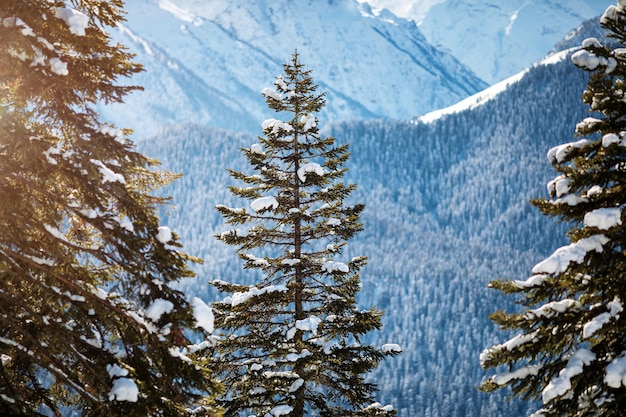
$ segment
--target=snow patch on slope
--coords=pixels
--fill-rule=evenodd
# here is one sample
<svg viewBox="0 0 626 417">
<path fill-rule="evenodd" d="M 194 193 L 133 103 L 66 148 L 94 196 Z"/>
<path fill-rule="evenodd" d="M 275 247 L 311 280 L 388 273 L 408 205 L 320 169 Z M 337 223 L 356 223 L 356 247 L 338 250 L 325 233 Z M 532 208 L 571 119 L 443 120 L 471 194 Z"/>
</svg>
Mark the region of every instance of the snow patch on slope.
<svg viewBox="0 0 626 417">
<path fill-rule="evenodd" d="M 183 21 L 199 26 L 202 24 L 202 19 L 199 18 L 192 13 L 185 9 L 181 8 L 177 6 L 169 0 L 159 0 L 159 7 L 163 10 L 171 14 L 176 18 Z"/>
</svg>

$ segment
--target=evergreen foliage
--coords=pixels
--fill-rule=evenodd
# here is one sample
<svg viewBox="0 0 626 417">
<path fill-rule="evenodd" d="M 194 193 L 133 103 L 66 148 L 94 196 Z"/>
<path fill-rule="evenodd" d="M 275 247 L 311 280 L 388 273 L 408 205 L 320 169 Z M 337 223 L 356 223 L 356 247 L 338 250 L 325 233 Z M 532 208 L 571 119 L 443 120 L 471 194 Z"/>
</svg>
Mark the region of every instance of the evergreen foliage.
<svg viewBox="0 0 626 417">
<path fill-rule="evenodd" d="M 121 102 L 124 95 L 138 87 L 117 85 L 117 80 L 142 70 L 124 49 L 111 43 L 106 31 L 122 20 L 122 1 L 76 0 L 68 8 L 63 1 L 3 0 L 0 4 L 0 290 L 0 415 L 61 415 L 70 409 L 84 416 L 181 416 L 200 393 L 215 387 L 206 374 L 184 360 L 178 347 L 185 344 L 184 330 L 195 325 L 194 313 L 184 294 L 169 285 L 192 275 L 188 265 L 193 259 L 179 251 L 179 241 L 166 226 L 161 226 L 157 211 L 168 200 L 152 193 L 176 177 L 171 173 L 153 171 L 156 162 L 137 152 L 125 131 L 100 121 L 94 109 L 95 102 Z"/>
<path fill-rule="evenodd" d="M 349 199 L 366 204 L 360 220 L 367 226 L 345 246 L 346 259 L 367 253 L 368 263 L 358 298 L 360 306 L 376 306 L 384 310 L 383 332 L 372 332 L 363 339 L 378 346 L 390 339 L 403 347 L 403 355 L 384 361 L 367 377 L 379 386 L 378 402 L 394 405 L 399 417 L 527 416 L 537 409 L 537 403 L 517 399 L 507 402 L 505 389 L 489 395 L 478 391 L 475 385 L 489 373 L 478 366 L 478 356 L 487 344 L 496 342 L 503 336 L 488 318 L 495 304 L 506 310 L 515 303 L 485 286 L 494 277 L 518 277 L 565 242 L 566 227 L 543 216 L 527 202 L 554 176 L 542 150 L 558 144 L 573 132 L 575 124 L 588 114 L 588 107 L 579 100 L 589 77 L 566 60 L 535 66 L 498 96 L 473 109 L 459 112 L 429 123 L 378 121 L 353 121 L 325 127 L 319 131 L 351 145 L 345 181 L 359 185 Z M 261 271 L 233 267 L 234 248 L 208 236 L 225 230 L 219 212 L 207 209 L 218 201 L 236 208 L 242 203 L 223 184 L 241 185 L 227 175 L 226 166 L 243 172 L 250 169 L 239 149 L 256 142 L 256 136 L 193 125 L 171 126 L 138 146 L 160 160 L 168 168 L 185 175 L 166 188 L 178 204 L 168 223 L 182 235 L 188 250 L 211 260 L 197 267 L 200 276 L 226 277 L 232 282 L 255 284 Z M 218 300 L 217 291 L 200 280 L 184 281 L 185 293 Z"/>
<path fill-rule="evenodd" d="M 347 262 L 338 261 L 348 240 L 363 228 L 358 219 L 364 207 L 361 203 L 351 206 L 343 204 L 356 187 L 340 181 L 346 170 L 343 166 L 349 157 L 347 145 L 335 146 L 335 138 L 320 138 L 315 115 L 326 103 L 295 52 L 289 64 L 284 65 L 285 75 L 275 78 L 276 89 L 265 89 L 263 93 L 270 108 L 291 119 L 285 122 L 274 119 L 265 121 L 259 143 L 242 150 L 255 173 L 231 171 L 231 175 L 247 186 L 229 188 L 235 196 L 251 201 L 250 210 L 219 205 L 217 209 L 230 225 L 247 226 L 246 230 L 236 229 L 219 234 L 218 239 L 237 248 L 245 269 L 262 270 L 262 279 L 256 285 L 237 285 L 219 281 L 213 283 L 217 288 L 232 295 L 215 304 L 216 326 L 223 334 L 217 345 L 216 366 L 223 374 L 227 393 L 221 400 L 226 416 L 250 415 L 295 416 L 313 415 L 334 416 L 372 416 L 395 415 L 395 411 L 372 401 L 375 385 L 365 381 L 365 375 L 376 366 L 385 354 L 396 354 L 399 349 L 394 344 L 379 349 L 361 344 L 362 335 L 381 327 L 381 312 L 376 309 L 358 310 L 356 300 L 360 287 L 359 271 L 366 263 L 365 256 L 354 257 Z"/>
<path fill-rule="evenodd" d="M 523 398 L 541 398 L 543 406 L 534 416 L 622 416 L 626 407 L 626 345 L 624 303 L 626 296 L 624 276 L 626 272 L 626 237 L 623 222 L 626 202 L 624 166 L 626 159 L 626 112 L 624 106 L 624 80 L 626 76 L 626 61 L 621 48 L 603 45 L 595 37 L 583 41 L 583 49 L 573 55 L 571 60 L 578 66 L 592 73 L 582 99 L 597 116 L 584 118 L 576 127 L 579 140 L 552 148 L 547 155 L 559 175 L 547 185 L 551 197 L 531 201 L 543 213 L 574 225 L 567 234 L 572 244 L 562 247 L 532 269 L 533 276 L 524 281 L 494 281 L 492 286 L 506 293 L 520 294 L 525 311 L 520 313 L 496 312 L 490 317 L 503 329 L 514 331 L 514 337 L 485 351 L 481 356 L 482 365 L 489 368 L 503 366 L 507 368 L 483 383 L 481 389 L 491 391 L 509 385 L 514 395 Z M 626 2 L 620 0 L 618 6 L 610 6 L 601 18 L 601 24 L 620 45 L 626 44 Z"/>
</svg>

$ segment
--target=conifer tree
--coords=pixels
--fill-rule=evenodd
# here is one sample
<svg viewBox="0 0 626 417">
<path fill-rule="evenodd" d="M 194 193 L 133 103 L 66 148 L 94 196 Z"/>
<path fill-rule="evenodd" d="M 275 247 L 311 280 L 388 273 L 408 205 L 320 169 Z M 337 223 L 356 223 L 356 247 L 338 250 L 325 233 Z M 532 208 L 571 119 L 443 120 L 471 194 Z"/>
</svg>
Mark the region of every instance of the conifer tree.
<svg viewBox="0 0 626 417">
<path fill-rule="evenodd" d="M 236 247 L 245 269 L 260 270 L 262 277 L 256 285 L 239 285 L 218 281 L 213 284 L 222 291 L 232 294 L 214 305 L 216 326 L 219 330 L 215 365 L 222 373 L 226 393 L 220 401 L 226 416 L 299 416 L 310 415 L 333 416 L 379 416 L 396 414 L 391 407 L 372 402 L 375 385 L 365 381 L 365 376 L 385 355 L 399 352 L 397 345 L 385 345 L 381 350 L 361 343 L 362 335 L 381 326 L 381 312 L 375 309 L 361 310 L 357 308 L 356 297 L 360 288 L 359 270 L 367 263 L 365 257 L 356 257 L 346 262 L 340 260 L 345 243 L 363 228 L 359 218 L 364 206 L 343 203 L 356 187 L 341 181 L 346 169 L 343 165 L 349 157 L 347 145 L 336 146 L 334 137 L 322 138 L 318 132 L 316 113 L 325 105 L 324 94 L 319 94 L 310 74 L 294 52 L 289 64 L 284 65 L 285 75 L 276 77 L 275 88 L 263 90 L 268 106 L 289 120 L 268 119 L 263 124 L 263 135 L 248 149 L 241 149 L 255 173 L 231 171 L 233 177 L 244 183 L 245 187 L 230 187 L 234 195 L 250 201 L 249 208 L 232 208 L 221 205 L 216 207 L 229 224 L 242 227 L 219 234 L 217 239 Z"/>
<path fill-rule="evenodd" d="M 156 162 L 135 151 L 127 131 L 100 121 L 94 109 L 95 102 L 119 102 L 135 88 L 117 85 L 118 78 L 129 76 L 141 70 L 127 51 L 112 43 L 106 31 L 122 20 L 122 1 L 75 0 L 70 8 L 64 1 L 1 0 L 0 13 L 0 415 L 61 415 L 71 409 L 85 416 L 180 416 L 204 390 L 212 388 L 212 381 L 185 358 L 178 347 L 186 344 L 183 331 L 196 325 L 192 307 L 182 293 L 170 286 L 179 279 L 192 276 L 188 263 L 193 259 L 178 250 L 179 241 L 166 226 L 161 226 L 156 210 L 168 200 L 153 195 L 154 190 L 174 178 L 172 174 L 152 170 Z M 206 308 L 199 299 L 194 301 L 198 311 Z M 209 320 L 200 322 L 210 330 Z"/>
<path fill-rule="evenodd" d="M 491 317 L 501 328 L 514 332 L 512 339 L 484 351 L 480 358 L 484 367 L 504 367 L 501 372 L 486 380 L 481 387 L 485 392 L 509 385 L 514 395 L 523 398 L 541 398 L 543 406 L 534 416 L 623 416 L 626 405 L 626 314 L 623 307 L 626 300 L 626 233 L 624 211 L 626 204 L 626 116 L 625 98 L 626 60 L 623 49 L 603 45 L 594 37 L 583 41 L 583 49 L 572 55 L 572 62 L 591 73 L 587 88 L 583 94 L 583 101 L 589 105 L 594 117 L 585 118 L 575 127 L 579 140 L 555 147 L 548 152 L 548 158 L 559 175 L 547 185 L 551 197 L 532 201 L 542 212 L 573 224 L 568 234 L 571 243 L 558 249 L 548 258 L 534 266 L 531 277 L 523 281 L 496 281 L 491 284 L 506 293 L 520 294 L 525 311 L 518 313 L 496 312 Z M 620 0 L 618 6 L 610 6 L 601 18 L 601 24 L 619 44 L 626 45 L 626 1 Z"/>
</svg>

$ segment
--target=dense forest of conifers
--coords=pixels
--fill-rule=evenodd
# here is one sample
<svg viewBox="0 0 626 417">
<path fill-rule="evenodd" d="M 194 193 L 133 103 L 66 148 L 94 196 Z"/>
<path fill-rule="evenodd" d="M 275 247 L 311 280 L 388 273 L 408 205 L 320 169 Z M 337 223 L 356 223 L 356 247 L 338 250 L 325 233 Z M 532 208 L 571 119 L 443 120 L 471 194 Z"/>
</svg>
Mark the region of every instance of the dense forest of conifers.
<svg viewBox="0 0 626 417">
<path fill-rule="evenodd" d="M 429 124 L 393 121 L 355 121 L 327 126 L 325 133 L 336 137 L 339 144 L 350 143 L 351 158 L 346 179 L 359 185 L 351 200 L 367 205 L 362 220 L 366 229 L 348 244 L 346 259 L 359 255 L 369 256 L 369 264 L 363 269 L 360 302 L 364 307 L 377 306 L 386 310 L 383 330 L 376 333 L 373 344 L 399 343 L 405 353 L 383 363 L 370 378 L 379 384 L 381 402 L 394 404 L 400 417 L 522 416 L 537 408 L 535 404 L 505 400 L 506 392 L 488 396 L 475 389 L 485 377 L 477 358 L 483 349 L 506 338 L 486 317 L 496 309 L 511 308 L 512 301 L 487 288 L 487 282 L 499 278 L 526 279 L 532 266 L 565 242 L 566 225 L 558 225 L 534 209 L 527 200 L 546 195 L 546 183 L 555 176 L 545 156 L 549 147 L 573 140 L 575 126 L 588 112 L 579 99 L 589 77 L 567 59 L 557 64 L 532 68 L 522 80 L 491 101 L 472 110 L 450 115 Z M 173 196 L 176 208 L 170 211 L 169 225 L 181 235 L 187 251 L 206 260 L 198 269 L 198 279 L 182 284 L 187 293 L 202 296 L 207 302 L 221 299 L 206 282 L 216 279 L 251 283 L 255 278 L 243 269 L 233 250 L 212 237 L 227 228 L 213 206 L 223 203 L 237 208 L 247 202 L 234 200 L 225 187 L 232 182 L 225 169 L 246 170 L 245 160 L 237 148 L 248 147 L 257 141 L 253 135 L 187 125 L 172 127 L 140 143 L 140 150 L 162 161 L 165 168 L 186 174 L 165 191 Z"/>
</svg>

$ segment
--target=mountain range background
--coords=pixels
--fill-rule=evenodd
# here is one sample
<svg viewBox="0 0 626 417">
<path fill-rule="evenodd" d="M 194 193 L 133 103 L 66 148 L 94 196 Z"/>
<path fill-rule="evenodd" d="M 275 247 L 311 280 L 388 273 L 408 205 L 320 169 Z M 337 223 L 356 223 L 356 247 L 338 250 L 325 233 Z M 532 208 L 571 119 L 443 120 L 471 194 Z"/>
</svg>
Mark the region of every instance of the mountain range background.
<svg viewBox="0 0 626 417">
<path fill-rule="evenodd" d="M 583 21 L 601 15 L 611 1 L 585 0 L 558 1 L 550 0 L 499 0 L 483 1 L 461 0 L 371 0 L 367 3 L 379 8 L 386 8 L 399 16 L 414 20 L 428 41 L 439 48 L 448 51 L 482 79 L 490 84 L 500 81 L 526 68 L 531 64 L 543 58 L 552 47 Z"/>
<path fill-rule="evenodd" d="M 147 71 L 129 81 L 146 89 L 129 97 L 125 104 L 100 108 L 104 118 L 134 129 L 139 150 L 162 161 L 165 168 L 185 175 L 165 190 L 176 206 L 163 213 L 164 221 L 179 234 L 187 252 L 205 259 L 197 268 L 198 278 L 180 284 L 186 292 L 210 302 L 221 298 L 206 283 L 214 279 L 251 283 L 257 278 L 244 271 L 233 250 L 212 237 L 226 228 L 214 208 L 215 204 L 242 205 L 225 188 L 233 183 L 225 169 L 246 170 L 248 165 L 238 149 L 256 143 L 262 121 L 276 116 L 266 105 L 260 91 L 282 73 L 282 67 L 296 48 L 329 102 L 319 117 L 323 132 L 352 147 L 347 180 L 359 186 L 352 199 L 367 205 L 362 219 L 366 229 L 349 243 L 345 256 L 367 255 L 370 263 L 363 271 L 360 304 L 386 309 L 383 330 L 369 336 L 370 344 L 399 343 L 405 352 L 381 364 L 369 378 L 379 385 L 378 401 L 395 406 L 400 417 L 429 416 L 526 416 L 539 407 L 535 402 L 506 401 L 507 392 L 487 395 L 475 389 L 485 377 L 477 358 L 483 349 L 510 337 L 492 326 L 487 316 L 497 309 L 514 309 L 514 300 L 486 287 L 489 281 L 500 278 L 525 279 L 534 265 L 564 243 L 567 227 L 539 214 L 527 200 L 546 195 L 546 183 L 555 176 L 545 156 L 550 147 L 573 140 L 575 124 L 589 113 L 580 100 L 588 75 L 574 66 L 567 56 L 587 36 L 601 37 L 597 18 L 611 1 L 487 1 L 440 0 L 420 1 L 374 0 L 372 6 L 352 0 L 243 1 L 145 0 L 126 3 L 128 21 L 112 35 L 134 52 Z"/>
</svg>

